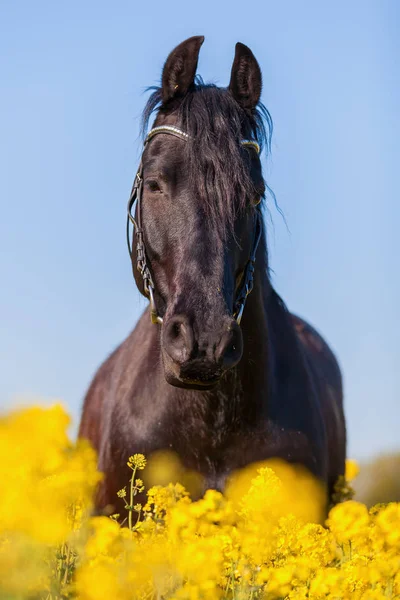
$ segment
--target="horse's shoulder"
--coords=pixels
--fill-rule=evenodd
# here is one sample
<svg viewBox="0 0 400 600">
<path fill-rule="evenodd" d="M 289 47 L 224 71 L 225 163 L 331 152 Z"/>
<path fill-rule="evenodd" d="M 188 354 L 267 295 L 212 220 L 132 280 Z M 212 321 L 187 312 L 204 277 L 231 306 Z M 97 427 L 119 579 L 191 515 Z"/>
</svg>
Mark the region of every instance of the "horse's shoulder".
<svg viewBox="0 0 400 600">
<path fill-rule="evenodd" d="M 296 315 L 291 314 L 291 319 L 298 338 L 308 359 L 308 362 L 314 373 L 320 380 L 323 386 L 335 391 L 340 399 L 342 396 L 342 379 L 341 370 L 336 357 L 334 353 L 328 344 L 322 336 L 313 326 L 303 319 Z"/>
<path fill-rule="evenodd" d="M 342 406 L 343 397 L 342 378 L 340 367 L 332 350 L 318 331 L 306 321 L 296 315 L 291 314 L 291 318 L 296 332 L 306 355 L 311 371 L 319 382 L 319 386 L 322 392 L 323 403 L 326 409 L 336 411 L 336 409 Z M 341 407 L 336 415 L 339 421 L 344 420 Z"/>
<path fill-rule="evenodd" d="M 291 319 L 296 333 L 304 348 L 313 355 L 316 355 L 327 360 L 337 362 L 334 353 L 328 344 L 319 332 L 309 323 L 297 315 L 291 313 Z"/>
</svg>

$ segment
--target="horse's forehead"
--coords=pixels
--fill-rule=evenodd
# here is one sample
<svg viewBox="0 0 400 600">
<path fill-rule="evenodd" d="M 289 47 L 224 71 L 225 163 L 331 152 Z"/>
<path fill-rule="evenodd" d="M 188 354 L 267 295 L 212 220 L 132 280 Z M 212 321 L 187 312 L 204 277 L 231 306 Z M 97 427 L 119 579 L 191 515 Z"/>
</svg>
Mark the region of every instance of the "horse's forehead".
<svg viewBox="0 0 400 600">
<path fill-rule="evenodd" d="M 156 165 L 164 169 L 169 167 L 178 166 L 184 159 L 185 142 L 173 136 L 167 134 L 163 135 L 160 134 L 156 136 L 146 145 L 143 156 L 144 167 Z"/>
</svg>

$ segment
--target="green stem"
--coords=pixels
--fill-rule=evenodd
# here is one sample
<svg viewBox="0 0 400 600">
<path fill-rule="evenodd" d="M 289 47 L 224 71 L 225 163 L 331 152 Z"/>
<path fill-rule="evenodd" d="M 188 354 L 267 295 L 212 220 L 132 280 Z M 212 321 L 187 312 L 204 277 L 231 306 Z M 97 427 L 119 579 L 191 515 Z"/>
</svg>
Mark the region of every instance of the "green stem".
<svg viewBox="0 0 400 600">
<path fill-rule="evenodd" d="M 71 551 L 71 547 L 69 543 L 67 552 L 65 570 L 63 582 L 63 585 L 66 585 L 68 580 L 69 568 L 69 562 Z"/>
<path fill-rule="evenodd" d="M 57 568 L 58 570 L 57 577 L 59 584 L 61 584 L 62 574 L 62 568 L 64 560 L 63 558 L 64 554 L 64 543 L 60 545 L 59 550 L 60 557 L 58 563 Z"/>
<path fill-rule="evenodd" d="M 141 512 L 141 508 L 138 512 L 137 521 L 136 519 L 135 528 L 136 528 L 140 520 Z"/>
<path fill-rule="evenodd" d="M 134 467 L 130 481 L 130 505 L 128 517 L 128 525 L 130 530 L 132 531 L 132 516 L 133 508 L 134 488 L 134 483 L 137 467 Z"/>
</svg>

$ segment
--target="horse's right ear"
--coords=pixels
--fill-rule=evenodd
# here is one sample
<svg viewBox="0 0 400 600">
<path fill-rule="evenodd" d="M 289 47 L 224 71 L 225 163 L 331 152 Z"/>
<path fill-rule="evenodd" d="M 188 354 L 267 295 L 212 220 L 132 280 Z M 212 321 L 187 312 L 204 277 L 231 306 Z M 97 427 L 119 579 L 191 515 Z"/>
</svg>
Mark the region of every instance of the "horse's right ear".
<svg viewBox="0 0 400 600">
<path fill-rule="evenodd" d="M 196 73 L 200 48 L 204 41 L 204 36 L 195 36 L 186 40 L 177 46 L 169 55 L 164 66 L 162 76 L 162 101 L 164 105 L 172 99 L 172 98 L 185 95 L 191 85 L 193 84 Z"/>
</svg>

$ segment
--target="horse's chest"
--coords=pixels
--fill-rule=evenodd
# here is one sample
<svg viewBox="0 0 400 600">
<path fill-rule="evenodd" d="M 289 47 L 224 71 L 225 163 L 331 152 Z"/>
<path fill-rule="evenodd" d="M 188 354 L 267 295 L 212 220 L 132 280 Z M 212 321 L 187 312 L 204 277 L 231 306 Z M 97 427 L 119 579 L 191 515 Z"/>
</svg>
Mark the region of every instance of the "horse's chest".
<svg viewBox="0 0 400 600">
<path fill-rule="evenodd" d="M 244 403 L 241 397 L 236 398 L 234 394 L 227 396 L 219 394 L 207 401 L 196 401 L 197 397 L 186 393 L 180 402 L 167 398 L 164 404 L 154 411 L 151 404 L 140 403 L 141 412 L 128 420 L 119 419 L 120 431 L 125 433 L 116 440 L 117 445 L 121 445 L 121 437 L 126 439 L 125 445 L 133 451 L 142 452 L 149 456 L 155 451 L 168 450 L 175 453 L 185 468 L 201 474 L 206 486 L 221 489 L 224 485 L 226 478 L 229 474 L 250 464 L 275 457 L 312 466 L 313 458 L 308 438 L 304 433 L 283 428 L 264 417 L 261 411 L 250 416 L 242 414 Z"/>
<path fill-rule="evenodd" d="M 227 477 L 233 472 L 253 463 L 279 457 L 290 462 L 299 462 L 310 466 L 313 461 L 313 455 L 309 441 L 303 432 L 286 430 L 268 421 L 262 422 L 246 427 L 238 427 L 238 425 L 220 417 L 219 421 L 208 427 L 203 424 L 197 424 L 197 427 L 188 428 L 170 442 L 170 447 L 175 450 L 187 467 L 195 470 L 203 476 L 205 483 L 205 488 L 223 489 Z"/>
</svg>

